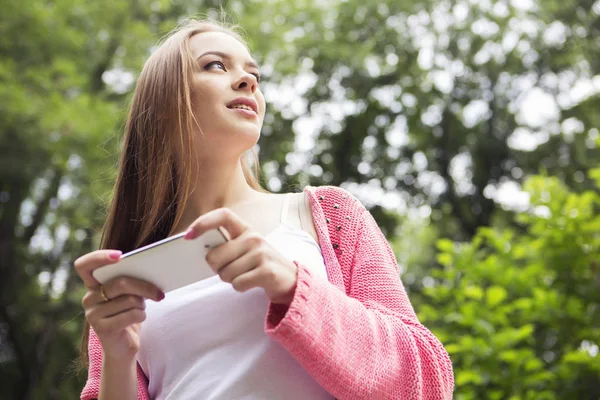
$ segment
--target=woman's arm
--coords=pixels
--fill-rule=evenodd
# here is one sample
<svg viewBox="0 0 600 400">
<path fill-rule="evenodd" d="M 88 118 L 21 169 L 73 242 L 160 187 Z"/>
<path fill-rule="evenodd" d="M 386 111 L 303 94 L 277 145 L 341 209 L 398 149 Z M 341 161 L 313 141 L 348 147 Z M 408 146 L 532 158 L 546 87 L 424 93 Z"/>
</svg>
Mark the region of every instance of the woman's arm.
<svg viewBox="0 0 600 400">
<path fill-rule="evenodd" d="M 135 358 L 126 363 L 123 359 L 117 360 L 104 359 L 101 343 L 93 329 L 90 329 L 90 333 L 88 347 L 89 360 L 88 373 L 88 379 L 84 388 L 81 394 L 81 400 L 100 399 L 98 400 L 113 399 L 130 399 L 149 400 L 148 387 L 148 381 Z M 125 392 L 129 396 L 125 398 Z"/>
<path fill-rule="evenodd" d="M 126 400 L 137 400 L 137 362 L 135 357 L 129 360 L 119 359 L 111 359 L 103 356 L 102 365 L 102 369 L 98 400 L 109 400 L 113 399 Z"/>
<path fill-rule="evenodd" d="M 451 363 L 446 351 L 436 337 L 418 321 L 398 275 L 397 264 L 392 250 L 369 212 L 364 208 L 356 215 L 361 218 L 355 240 L 343 249 L 353 253 L 348 296 L 328 281 L 311 274 L 309 269 L 300 265 L 298 271 L 298 283 L 290 308 L 271 304 L 266 323 L 266 332 L 284 346 L 317 381 L 333 395 L 340 399 L 451 399 L 454 383 Z"/>
</svg>

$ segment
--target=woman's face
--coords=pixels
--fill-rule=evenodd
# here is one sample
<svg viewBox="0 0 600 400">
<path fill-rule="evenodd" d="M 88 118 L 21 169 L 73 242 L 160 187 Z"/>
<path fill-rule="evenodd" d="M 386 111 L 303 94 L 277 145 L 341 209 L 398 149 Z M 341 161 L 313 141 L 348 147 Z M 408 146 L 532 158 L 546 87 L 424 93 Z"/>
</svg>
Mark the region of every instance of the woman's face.
<svg viewBox="0 0 600 400">
<path fill-rule="evenodd" d="M 233 37 L 223 32 L 206 32 L 193 36 L 190 40 L 191 52 L 198 65 L 194 74 L 192 99 L 196 117 L 202 131 L 201 138 L 202 144 L 199 149 L 201 159 L 216 157 L 238 157 L 258 141 L 265 113 L 265 99 L 259 88 L 260 77 L 258 68 L 245 46 Z"/>
</svg>

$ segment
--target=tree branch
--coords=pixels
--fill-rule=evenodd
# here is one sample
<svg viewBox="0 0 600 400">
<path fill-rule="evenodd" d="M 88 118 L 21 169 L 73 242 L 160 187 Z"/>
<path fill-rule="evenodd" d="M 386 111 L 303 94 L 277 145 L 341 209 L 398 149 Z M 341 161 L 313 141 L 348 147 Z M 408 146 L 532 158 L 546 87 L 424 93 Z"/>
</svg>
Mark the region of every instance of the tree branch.
<svg viewBox="0 0 600 400">
<path fill-rule="evenodd" d="M 0 318 L 7 326 L 7 333 L 8 341 L 12 344 L 11 348 L 15 353 L 16 362 L 18 366 L 17 370 L 22 373 L 20 381 L 17 385 L 18 389 L 18 393 L 24 393 L 29 385 L 30 375 L 28 374 L 29 368 L 26 361 L 27 357 L 24 351 L 24 347 L 19 339 L 24 337 L 17 331 L 18 323 L 12 319 L 8 312 L 6 304 L 0 304 Z"/>
<path fill-rule="evenodd" d="M 436 158 L 439 165 L 439 171 L 447 186 L 445 196 L 458 219 L 458 222 L 462 229 L 462 232 L 466 234 L 468 238 L 472 237 L 475 233 L 475 228 L 472 222 L 472 216 L 465 213 L 459 197 L 456 192 L 454 186 L 454 180 L 450 174 L 450 161 L 455 154 L 452 150 L 449 145 L 451 134 L 450 121 L 451 113 L 447 104 L 442 113 L 442 119 L 440 125 L 442 133 L 438 141 L 438 145 L 441 150 Z"/>
<path fill-rule="evenodd" d="M 48 209 L 50 202 L 57 194 L 63 174 L 57 167 L 46 191 L 38 203 L 35 213 L 32 219 L 32 222 L 25 230 L 21 240 L 23 244 L 27 245 L 43 221 Z"/>
<path fill-rule="evenodd" d="M 113 60 L 115 54 L 120 45 L 120 40 L 117 39 L 115 34 L 111 39 L 107 47 L 106 52 L 104 56 L 96 66 L 92 72 L 91 83 L 91 93 L 98 93 L 103 91 L 105 85 L 102 76 L 107 70 L 110 66 Z"/>
</svg>

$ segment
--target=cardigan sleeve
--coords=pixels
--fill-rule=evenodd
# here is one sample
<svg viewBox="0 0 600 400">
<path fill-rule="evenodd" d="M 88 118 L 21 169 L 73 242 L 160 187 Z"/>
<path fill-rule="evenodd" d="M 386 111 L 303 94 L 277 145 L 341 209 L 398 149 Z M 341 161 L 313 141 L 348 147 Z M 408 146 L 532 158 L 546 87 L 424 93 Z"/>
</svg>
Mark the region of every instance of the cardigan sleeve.
<svg viewBox="0 0 600 400">
<path fill-rule="evenodd" d="M 343 251 L 353 251 L 353 264 L 350 270 L 349 294 L 344 293 L 328 281 L 313 274 L 304 265 L 298 265 L 298 281 L 293 300 L 289 307 L 271 304 L 265 323 L 266 333 L 280 343 L 329 393 L 340 399 L 451 399 L 454 383 L 452 364 L 443 346 L 435 336 L 418 321 L 398 274 L 396 259 L 388 243 L 370 213 L 364 208 L 354 248 L 347 248 Z"/>
<path fill-rule="evenodd" d="M 102 347 L 99 339 L 94 330 L 90 328 L 88 347 L 89 362 L 88 369 L 88 378 L 80 396 L 81 400 L 97 399 L 99 395 L 102 367 Z M 137 377 L 138 399 L 141 400 L 149 400 L 150 398 L 148 391 L 148 381 L 139 364 L 137 364 Z"/>
</svg>

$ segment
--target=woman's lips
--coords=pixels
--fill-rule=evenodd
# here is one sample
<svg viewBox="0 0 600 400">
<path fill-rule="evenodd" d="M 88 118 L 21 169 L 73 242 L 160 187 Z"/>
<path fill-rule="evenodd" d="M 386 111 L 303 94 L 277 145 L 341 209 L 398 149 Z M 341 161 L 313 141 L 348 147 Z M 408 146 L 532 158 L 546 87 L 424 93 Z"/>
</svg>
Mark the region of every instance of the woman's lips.
<svg viewBox="0 0 600 400">
<path fill-rule="evenodd" d="M 233 108 L 233 107 L 228 109 L 237 112 L 242 115 L 248 117 L 256 118 L 258 114 L 252 110 L 250 110 L 243 108 Z"/>
</svg>

